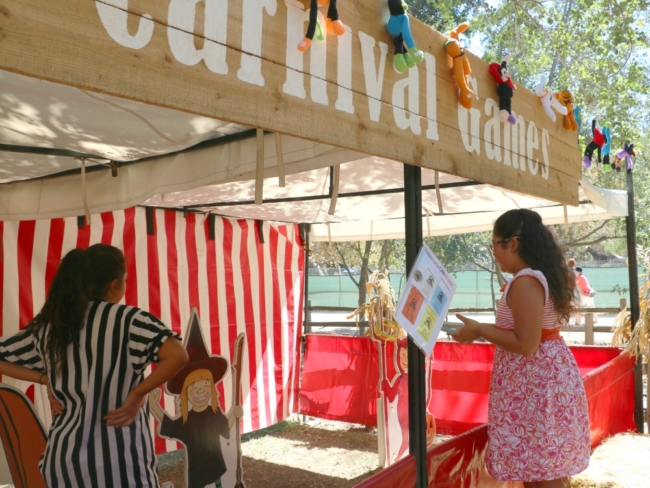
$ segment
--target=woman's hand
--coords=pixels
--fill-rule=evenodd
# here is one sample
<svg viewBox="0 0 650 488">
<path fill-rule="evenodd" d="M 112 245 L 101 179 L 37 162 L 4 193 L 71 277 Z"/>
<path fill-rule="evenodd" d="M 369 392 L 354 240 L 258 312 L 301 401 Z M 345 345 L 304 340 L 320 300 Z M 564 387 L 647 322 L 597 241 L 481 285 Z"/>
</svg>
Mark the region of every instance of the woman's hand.
<svg viewBox="0 0 650 488">
<path fill-rule="evenodd" d="M 464 325 L 460 327 L 452 334 L 450 334 L 453 339 L 459 342 L 467 344 L 471 343 L 480 337 L 479 328 L 480 323 L 475 320 L 470 319 L 460 314 L 456 314 L 456 317 L 463 322 Z"/>
<path fill-rule="evenodd" d="M 53 415 L 55 417 L 64 413 L 64 406 L 54 395 L 48 381 L 47 388 L 47 393 Z"/>
<path fill-rule="evenodd" d="M 132 390 L 127 397 L 122 406 L 109 412 L 104 418 L 107 422 L 107 426 L 120 427 L 125 427 L 131 424 L 144 404 L 147 396 L 139 394 Z"/>
</svg>

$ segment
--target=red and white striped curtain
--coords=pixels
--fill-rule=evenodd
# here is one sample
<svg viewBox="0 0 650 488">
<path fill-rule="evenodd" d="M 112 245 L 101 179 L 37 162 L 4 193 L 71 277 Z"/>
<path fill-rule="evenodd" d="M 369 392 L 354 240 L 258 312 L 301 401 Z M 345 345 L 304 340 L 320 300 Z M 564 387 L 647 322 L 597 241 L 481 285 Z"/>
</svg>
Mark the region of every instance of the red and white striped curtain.
<svg viewBox="0 0 650 488">
<path fill-rule="evenodd" d="M 95 243 L 111 244 L 123 250 L 127 259 L 127 285 L 125 303 L 142 308 L 161 318 L 170 328 L 182 334 L 187 326 L 192 307 L 197 307 L 206 342 L 210 342 L 212 353 L 232 359 L 234 340 L 241 331 L 246 333 L 247 343 L 242 379 L 244 432 L 263 428 L 283 420 L 297 409 L 300 335 L 302 327 L 304 252 L 298 226 L 221 218 L 214 218 L 214 240 L 210 240 L 210 219 L 205 215 L 162 210 L 151 210 L 153 234 L 148 234 L 146 209 L 138 207 L 92 216 L 92 224 L 79 227 L 77 218 L 13 222 L 0 222 L 0 292 L 2 308 L 0 315 L 0 335 L 9 335 L 25 326 L 40 309 L 61 257 L 75 247 L 85 248 Z M 227 408 L 232 404 L 232 380 L 229 373 L 218 387 Z M 176 443 L 157 439 L 157 452 L 175 449 Z M 172 398 L 165 396 L 165 408 L 173 414 L 174 408 Z M 44 422 L 49 423 L 49 412 L 43 412 Z M 25 391 L 27 384 L 18 386 Z"/>
</svg>

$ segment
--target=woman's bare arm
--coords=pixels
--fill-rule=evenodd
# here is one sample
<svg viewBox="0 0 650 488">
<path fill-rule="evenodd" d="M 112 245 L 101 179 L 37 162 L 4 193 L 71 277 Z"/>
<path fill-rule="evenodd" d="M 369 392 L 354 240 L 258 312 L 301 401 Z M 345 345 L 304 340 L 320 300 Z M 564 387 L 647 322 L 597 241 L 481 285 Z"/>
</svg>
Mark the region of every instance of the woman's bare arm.
<svg viewBox="0 0 650 488">
<path fill-rule="evenodd" d="M 480 323 L 461 315 L 456 315 L 464 324 L 452 336 L 456 341 L 470 343 L 480 337 L 508 351 L 524 355 L 532 355 L 537 351 L 541 338 L 541 332 L 543 317 L 545 293 L 542 284 L 535 277 L 523 276 L 518 278 L 511 284 L 508 296 L 508 304 L 512 311 L 514 322 L 514 330 L 509 331 L 500 329 L 491 324 Z"/>
</svg>

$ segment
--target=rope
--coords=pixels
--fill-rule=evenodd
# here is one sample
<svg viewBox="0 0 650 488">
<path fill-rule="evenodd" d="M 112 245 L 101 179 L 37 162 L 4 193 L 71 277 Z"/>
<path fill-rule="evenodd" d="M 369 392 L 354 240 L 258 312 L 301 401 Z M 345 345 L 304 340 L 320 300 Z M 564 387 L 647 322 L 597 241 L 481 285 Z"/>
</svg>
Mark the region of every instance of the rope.
<svg viewBox="0 0 650 488">
<path fill-rule="evenodd" d="M 86 158 L 77 158 L 81 163 L 81 180 L 82 194 L 82 198 L 85 214 L 86 219 L 89 226 L 91 223 L 91 216 L 87 200 L 86 181 Z"/>
</svg>

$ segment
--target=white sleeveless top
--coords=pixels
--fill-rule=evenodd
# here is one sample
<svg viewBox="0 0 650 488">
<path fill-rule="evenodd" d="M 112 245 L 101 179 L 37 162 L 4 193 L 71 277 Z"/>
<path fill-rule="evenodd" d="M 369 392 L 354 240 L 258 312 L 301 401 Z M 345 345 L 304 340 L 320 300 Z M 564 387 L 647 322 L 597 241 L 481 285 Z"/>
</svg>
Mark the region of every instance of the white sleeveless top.
<svg viewBox="0 0 650 488">
<path fill-rule="evenodd" d="M 560 326 L 559 320 L 559 316 L 554 307 L 554 303 L 552 299 L 549 295 L 547 280 L 541 271 L 525 268 L 517 273 L 510 281 L 507 285 L 499 302 L 496 318 L 496 326 L 501 329 L 510 330 L 514 330 L 514 321 L 511 308 L 507 305 L 507 295 L 512 284 L 516 279 L 522 276 L 530 276 L 534 277 L 540 281 L 544 288 L 545 298 L 545 302 L 542 325 L 542 329 L 553 329 Z"/>
</svg>

